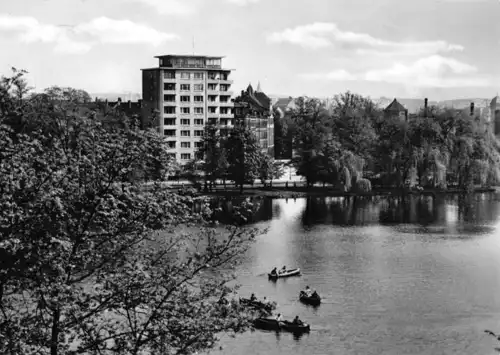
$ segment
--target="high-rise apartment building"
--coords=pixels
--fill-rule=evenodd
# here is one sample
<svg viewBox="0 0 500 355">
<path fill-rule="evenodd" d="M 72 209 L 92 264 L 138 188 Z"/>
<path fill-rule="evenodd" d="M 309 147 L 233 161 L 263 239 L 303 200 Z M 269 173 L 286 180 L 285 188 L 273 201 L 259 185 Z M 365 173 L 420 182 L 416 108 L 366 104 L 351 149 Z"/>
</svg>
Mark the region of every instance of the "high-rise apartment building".
<svg viewBox="0 0 500 355">
<path fill-rule="evenodd" d="M 155 57 L 159 59 L 159 67 L 154 68 L 142 69 L 142 75 L 143 119 L 147 119 L 155 109 L 161 113 L 157 123 L 158 129 L 164 136 L 168 143 L 169 153 L 182 163 L 194 158 L 202 139 L 205 124 L 212 124 L 224 126 L 232 126 L 234 104 L 231 100 L 232 93 L 231 89 L 232 81 L 228 78 L 232 70 L 222 68 L 222 57 L 217 57 L 193 55 L 164 55 Z"/>
</svg>

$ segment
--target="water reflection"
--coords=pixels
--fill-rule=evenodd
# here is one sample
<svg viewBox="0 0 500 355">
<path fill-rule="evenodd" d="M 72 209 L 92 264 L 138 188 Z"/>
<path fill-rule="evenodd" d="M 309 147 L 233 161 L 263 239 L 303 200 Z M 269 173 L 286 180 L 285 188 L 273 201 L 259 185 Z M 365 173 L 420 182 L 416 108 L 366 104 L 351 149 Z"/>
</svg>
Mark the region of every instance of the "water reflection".
<svg viewBox="0 0 500 355">
<path fill-rule="evenodd" d="M 464 195 L 438 195 L 434 196 L 416 195 L 390 197 L 309 197 L 305 199 L 305 206 L 301 212 L 301 225 L 306 228 L 322 224 L 346 226 L 381 224 L 385 225 L 398 224 L 417 224 L 423 226 L 430 226 L 444 223 L 451 226 L 464 222 L 474 224 L 480 224 L 495 221 L 500 210 L 499 196 L 492 193 Z M 211 201 L 211 209 L 221 208 L 218 218 L 226 222 L 228 217 L 233 212 L 234 206 L 241 205 L 243 201 L 251 202 L 253 211 L 251 223 L 261 222 L 280 218 L 283 211 L 283 203 L 273 203 L 272 199 L 263 197 L 253 197 L 249 198 L 215 199 Z M 284 205 L 297 205 L 297 199 L 283 199 Z M 427 229 L 421 229 L 425 233 Z"/>
<path fill-rule="evenodd" d="M 495 194 L 480 194 L 469 196 L 420 196 L 365 198 L 319 198 L 274 200 L 269 207 L 260 206 L 260 226 L 268 227 L 270 232 L 259 237 L 249 251 L 245 262 L 238 270 L 238 280 L 241 284 L 240 295 L 255 292 L 278 303 L 278 311 L 287 319 L 297 316 L 311 326 L 311 333 L 299 338 L 289 333 L 256 332 L 242 334 L 237 340 L 224 342 L 225 354 L 296 354 L 319 355 L 332 353 L 344 355 L 359 354 L 491 354 L 492 344 L 481 337 L 483 329 L 499 329 L 500 300 L 497 296 L 500 291 L 500 204 Z M 273 266 L 301 267 L 302 276 L 269 282 L 266 274 Z M 316 289 L 322 298 L 322 304 L 316 310 L 299 302 L 299 292 L 307 285 Z"/>
</svg>

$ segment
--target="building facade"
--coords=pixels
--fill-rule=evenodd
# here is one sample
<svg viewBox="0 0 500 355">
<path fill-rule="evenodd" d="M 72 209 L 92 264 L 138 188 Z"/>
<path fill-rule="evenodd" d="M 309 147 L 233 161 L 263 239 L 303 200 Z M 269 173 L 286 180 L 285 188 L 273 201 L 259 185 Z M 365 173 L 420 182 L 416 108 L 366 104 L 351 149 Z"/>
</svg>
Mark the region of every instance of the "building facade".
<svg viewBox="0 0 500 355">
<path fill-rule="evenodd" d="M 234 99 L 234 113 L 235 124 L 243 124 L 249 127 L 253 131 L 257 138 L 259 145 L 263 152 L 274 158 L 274 123 L 272 101 L 266 94 L 262 92 L 259 84 L 255 91 L 250 83 L 246 91 L 241 91 L 241 95 Z"/>
<path fill-rule="evenodd" d="M 142 69 L 142 108 L 143 126 L 154 125 L 158 127 L 158 131 L 163 134 L 168 144 L 169 152 L 177 161 L 184 163 L 194 158 L 199 147 L 204 133 L 204 128 L 207 123 L 231 126 L 232 122 L 234 105 L 231 99 L 232 93 L 231 88 L 232 82 L 229 78 L 232 70 L 222 68 L 222 57 L 190 55 L 164 55 L 155 57 L 159 59 L 159 66 L 155 68 Z M 150 121 L 155 111 L 157 116 L 154 120 Z"/>
</svg>

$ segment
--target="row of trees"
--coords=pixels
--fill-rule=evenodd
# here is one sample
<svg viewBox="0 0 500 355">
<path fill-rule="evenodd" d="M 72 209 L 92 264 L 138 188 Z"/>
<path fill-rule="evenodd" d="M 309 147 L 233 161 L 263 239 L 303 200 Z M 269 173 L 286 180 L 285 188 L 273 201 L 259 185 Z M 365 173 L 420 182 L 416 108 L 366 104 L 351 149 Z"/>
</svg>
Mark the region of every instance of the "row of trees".
<svg viewBox="0 0 500 355">
<path fill-rule="evenodd" d="M 30 94 L 23 78 L 24 72 L 16 70 L 13 75 L 0 80 L 0 354 L 188 354 L 214 346 L 219 332 L 238 332 L 245 329 L 251 316 L 230 298 L 235 289 L 227 286 L 233 278 L 228 273 L 248 247 L 258 231 L 236 226 L 215 229 L 212 213 L 205 201 L 188 194 L 177 194 L 162 188 L 160 184 L 172 170 L 174 163 L 167 158 L 165 142 L 156 132 L 129 127 L 107 128 L 100 123 L 95 112 L 84 115 L 80 113 L 81 98 L 77 91 L 62 90 L 62 95 Z M 243 221 L 252 206 L 243 206 L 234 213 Z M 143 190 L 145 180 L 156 184 L 150 189 Z"/>
<path fill-rule="evenodd" d="M 187 174 L 191 179 L 196 181 L 202 177 L 197 173 L 201 172 L 204 176 L 205 184 L 206 188 L 211 188 L 217 180 L 231 180 L 243 190 L 243 184 L 253 184 L 254 180 L 259 179 L 264 183 L 266 181 L 280 178 L 284 173 L 282 164 L 277 162 L 265 151 L 260 147 L 254 134 L 249 128 L 243 125 L 238 125 L 227 134 L 221 134 L 219 130 L 214 126 L 206 126 L 201 146 L 198 151 L 198 154 L 203 157 L 203 160 L 193 160 L 184 167 L 184 174 Z"/>
<path fill-rule="evenodd" d="M 369 191 L 372 183 L 383 186 L 401 188 L 418 185 L 424 187 L 439 188 L 446 189 L 450 184 L 464 190 L 472 189 L 474 185 L 489 186 L 500 183 L 500 165 L 499 142 L 483 120 L 455 110 L 441 110 L 434 107 L 408 120 L 398 117 L 386 116 L 370 99 L 349 92 L 335 96 L 333 106 L 328 108 L 317 99 L 298 98 L 287 125 L 293 128 L 293 144 L 296 154 L 292 161 L 299 175 L 303 176 L 309 185 L 319 182 L 331 184 L 345 190 Z"/>
</svg>

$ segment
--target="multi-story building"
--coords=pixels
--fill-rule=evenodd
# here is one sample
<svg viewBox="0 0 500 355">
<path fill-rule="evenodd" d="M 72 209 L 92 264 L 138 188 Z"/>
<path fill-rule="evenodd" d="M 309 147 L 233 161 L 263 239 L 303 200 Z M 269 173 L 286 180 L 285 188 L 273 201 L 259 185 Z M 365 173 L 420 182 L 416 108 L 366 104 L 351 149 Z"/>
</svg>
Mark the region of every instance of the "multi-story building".
<svg viewBox="0 0 500 355">
<path fill-rule="evenodd" d="M 155 57 L 159 59 L 159 67 L 154 68 L 142 69 L 143 120 L 147 120 L 155 110 L 159 110 L 159 119 L 155 123 L 158 127 L 159 132 L 163 133 L 168 143 L 169 153 L 182 163 L 186 162 L 194 158 L 203 136 L 205 124 L 209 123 L 226 125 L 230 126 L 232 122 L 234 105 L 231 99 L 232 93 L 231 89 L 232 81 L 228 78 L 232 70 L 222 68 L 222 57 L 217 57 L 193 55 L 164 55 Z"/>
<path fill-rule="evenodd" d="M 244 124 L 249 127 L 254 132 L 261 150 L 274 158 L 274 122 L 272 106 L 272 101 L 266 94 L 261 91 L 260 83 L 255 91 L 250 83 L 246 91 L 242 91 L 240 96 L 234 99 L 234 105 L 235 113 L 234 117 L 237 124 Z"/>
</svg>

